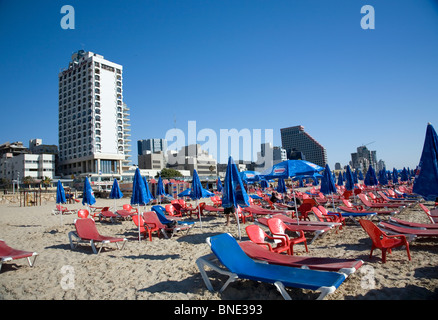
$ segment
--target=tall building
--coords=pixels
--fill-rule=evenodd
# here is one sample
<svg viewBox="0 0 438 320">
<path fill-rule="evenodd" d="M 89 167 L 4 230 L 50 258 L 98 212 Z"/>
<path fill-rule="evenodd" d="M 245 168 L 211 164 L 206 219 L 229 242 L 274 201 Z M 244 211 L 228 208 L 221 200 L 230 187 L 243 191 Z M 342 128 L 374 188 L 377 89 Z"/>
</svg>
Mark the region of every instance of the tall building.
<svg viewBox="0 0 438 320">
<path fill-rule="evenodd" d="M 179 170 L 189 170 L 192 176 L 195 169 L 199 176 L 217 176 L 217 163 L 216 159 L 205 150 L 201 150 L 201 145 L 197 144 L 193 144 L 191 145 L 185 146 L 177 152 L 173 151 L 168 151 L 168 156 L 170 160 L 167 166 L 174 169 Z"/>
<path fill-rule="evenodd" d="M 162 151 L 160 152 L 166 153 L 167 151 L 167 140 L 165 139 L 148 139 L 144 140 L 138 140 L 137 143 L 138 151 L 138 155 L 140 155 L 145 154 L 149 152 L 151 153 L 158 152 Z"/>
<path fill-rule="evenodd" d="M 63 175 L 73 175 L 77 176 L 92 175 L 121 175 L 124 167 L 128 166 L 130 161 L 130 126 L 129 109 L 123 101 L 123 66 L 107 60 L 103 56 L 90 52 L 80 50 L 73 54 L 67 68 L 59 73 L 59 152 L 60 168 Z"/>
<path fill-rule="evenodd" d="M 376 170 L 377 160 L 376 151 L 371 151 L 365 146 L 361 146 L 357 148 L 357 152 L 351 154 L 351 159 L 352 159 L 350 163 L 352 168 L 355 169 L 359 169 L 364 171 L 365 173 L 368 169 L 369 165 L 372 165 Z"/>
<path fill-rule="evenodd" d="M 292 152 L 301 152 L 304 156 L 306 160 L 322 167 L 326 165 L 327 161 L 327 157 L 326 150 L 322 145 L 306 132 L 304 131 L 304 127 L 300 125 L 301 126 L 296 126 L 285 128 L 280 129 L 281 135 L 282 146 L 287 152 L 289 154 Z"/>
</svg>

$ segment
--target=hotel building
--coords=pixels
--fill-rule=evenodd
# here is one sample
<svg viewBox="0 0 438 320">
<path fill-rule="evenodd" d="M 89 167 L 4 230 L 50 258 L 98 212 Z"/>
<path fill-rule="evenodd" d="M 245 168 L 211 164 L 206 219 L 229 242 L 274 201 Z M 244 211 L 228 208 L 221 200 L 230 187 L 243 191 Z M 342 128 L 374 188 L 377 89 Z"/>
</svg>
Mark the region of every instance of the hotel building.
<svg viewBox="0 0 438 320">
<path fill-rule="evenodd" d="M 306 161 L 308 161 L 323 167 L 327 164 L 327 156 L 326 149 L 317 141 L 305 131 L 303 126 L 294 126 L 292 127 L 284 128 L 280 129 L 281 135 L 282 147 L 286 150 L 288 154 L 292 151 L 297 152 L 301 152 L 304 156 Z"/>
<path fill-rule="evenodd" d="M 103 56 L 90 52 L 80 50 L 73 54 L 67 68 L 59 72 L 59 152 L 60 170 L 64 176 L 74 175 L 75 177 L 99 175 L 119 177 L 123 172 L 123 168 L 129 167 L 130 157 L 130 122 L 129 109 L 123 101 L 123 66 L 107 60 Z"/>
</svg>

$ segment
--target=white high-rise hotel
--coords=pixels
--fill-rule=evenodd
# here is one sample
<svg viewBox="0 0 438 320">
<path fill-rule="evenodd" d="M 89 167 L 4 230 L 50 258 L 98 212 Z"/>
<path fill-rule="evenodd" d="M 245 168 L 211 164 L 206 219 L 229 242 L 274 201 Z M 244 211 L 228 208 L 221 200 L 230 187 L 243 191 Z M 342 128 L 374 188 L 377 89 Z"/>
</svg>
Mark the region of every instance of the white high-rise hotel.
<svg viewBox="0 0 438 320">
<path fill-rule="evenodd" d="M 73 54 L 68 68 L 59 73 L 59 154 L 60 168 L 63 175 L 107 175 L 118 176 L 122 174 L 123 168 L 129 165 L 130 137 L 129 109 L 123 101 L 123 67 L 118 64 L 105 60 L 103 56 L 90 52 L 80 50 Z"/>
</svg>

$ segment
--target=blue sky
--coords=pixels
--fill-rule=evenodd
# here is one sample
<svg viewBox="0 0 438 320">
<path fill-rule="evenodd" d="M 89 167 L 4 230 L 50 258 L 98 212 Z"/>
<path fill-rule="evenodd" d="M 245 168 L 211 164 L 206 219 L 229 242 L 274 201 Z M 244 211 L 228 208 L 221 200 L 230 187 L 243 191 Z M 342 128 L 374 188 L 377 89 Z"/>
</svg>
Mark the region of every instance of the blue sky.
<svg viewBox="0 0 438 320">
<path fill-rule="evenodd" d="M 274 145 L 281 145 L 279 128 L 300 125 L 327 149 L 329 165 L 333 168 L 336 161 L 346 165 L 358 146 L 372 142 L 368 147 L 391 168 L 414 167 L 418 164 L 428 121 L 436 126 L 438 115 L 438 2 L 430 0 L 333 0 L 219 0 L 67 1 L 22 1 L 0 0 L 0 69 L 1 107 L 3 111 L 0 129 L 1 142 L 23 141 L 27 145 L 30 138 L 42 138 L 46 144 L 58 144 L 57 136 L 58 72 L 68 65 L 72 52 L 82 49 L 102 54 L 106 59 L 124 65 L 124 100 L 131 109 L 132 153 L 135 164 L 137 139 L 164 138 L 166 132 L 174 127 L 187 131 L 188 121 L 196 121 L 197 129 L 211 128 L 219 135 L 219 129 L 274 129 Z M 75 30 L 61 29 L 61 6 L 69 4 L 75 8 Z M 372 5 L 375 10 L 375 30 L 363 30 L 359 24 L 363 16 L 360 12 L 363 5 Z"/>
</svg>

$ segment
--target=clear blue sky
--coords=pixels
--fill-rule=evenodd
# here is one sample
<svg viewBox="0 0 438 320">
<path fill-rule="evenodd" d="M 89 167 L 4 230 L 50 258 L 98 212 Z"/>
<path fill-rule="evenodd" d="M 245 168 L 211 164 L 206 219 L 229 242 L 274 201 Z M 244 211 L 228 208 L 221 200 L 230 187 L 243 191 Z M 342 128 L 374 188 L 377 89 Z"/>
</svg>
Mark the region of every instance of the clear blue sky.
<svg viewBox="0 0 438 320">
<path fill-rule="evenodd" d="M 417 166 L 421 154 L 427 123 L 438 125 L 438 2 L 430 0 L 226 0 L 58 1 L 26 1 L 0 0 L 0 85 L 2 113 L 0 131 L 0 142 L 22 141 L 27 145 L 30 138 L 42 138 L 44 143 L 57 145 L 58 72 L 69 64 L 71 53 L 80 49 L 102 54 L 106 59 L 124 65 L 124 100 L 131 109 L 132 156 L 136 164 L 137 139 L 162 138 L 175 125 L 186 132 L 188 120 L 197 121 L 197 129 L 210 128 L 219 133 L 219 129 L 274 129 L 274 145 L 281 145 L 279 128 L 300 125 L 327 149 L 329 165 L 333 168 L 335 161 L 345 165 L 359 145 L 371 142 L 368 149 L 377 150 L 377 158 L 385 160 L 388 169 Z M 359 11 L 363 5 L 372 5 L 375 10 L 375 30 L 363 30 L 359 24 L 363 16 Z M 75 30 L 61 29 L 61 7 L 68 4 L 75 8 Z"/>
</svg>

